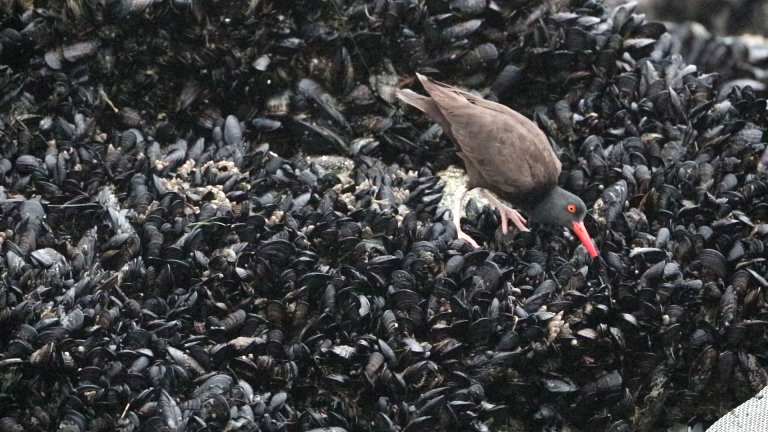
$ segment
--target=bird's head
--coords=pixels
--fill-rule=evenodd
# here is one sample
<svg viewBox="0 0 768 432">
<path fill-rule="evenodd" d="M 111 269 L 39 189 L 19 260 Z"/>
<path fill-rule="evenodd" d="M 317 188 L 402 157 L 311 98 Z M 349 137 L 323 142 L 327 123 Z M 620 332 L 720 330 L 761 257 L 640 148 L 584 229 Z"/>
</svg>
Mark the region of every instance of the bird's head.
<svg viewBox="0 0 768 432">
<path fill-rule="evenodd" d="M 559 187 L 555 187 L 546 196 L 538 197 L 534 197 L 533 204 L 526 212 L 532 220 L 547 225 L 555 225 L 567 227 L 573 231 L 587 249 L 592 257 L 596 257 L 598 253 L 584 225 L 583 221 L 587 211 L 586 206 L 582 199 L 575 195 Z"/>
</svg>

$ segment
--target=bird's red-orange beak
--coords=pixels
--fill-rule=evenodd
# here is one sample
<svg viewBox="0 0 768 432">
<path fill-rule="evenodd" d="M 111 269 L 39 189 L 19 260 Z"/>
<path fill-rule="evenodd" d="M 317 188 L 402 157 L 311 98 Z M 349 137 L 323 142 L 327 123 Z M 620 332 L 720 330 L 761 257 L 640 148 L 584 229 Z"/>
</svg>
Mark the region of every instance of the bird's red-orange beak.
<svg viewBox="0 0 768 432">
<path fill-rule="evenodd" d="M 574 232 L 588 251 L 592 258 L 598 257 L 598 253 L 587 231 L 583 222 L 573 222 L 573 230 Z"/>
</svg>

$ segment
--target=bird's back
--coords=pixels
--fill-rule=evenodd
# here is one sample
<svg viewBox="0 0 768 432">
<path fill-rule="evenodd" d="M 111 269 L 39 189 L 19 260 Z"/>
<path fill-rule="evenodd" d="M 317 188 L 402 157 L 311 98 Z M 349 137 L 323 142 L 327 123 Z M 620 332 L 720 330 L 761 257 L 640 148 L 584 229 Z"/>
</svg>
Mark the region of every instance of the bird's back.
<svg viewBox="0 0 768 432">
<path fill-rule="evenodd" d="M 461 149 L 459 155 L 465 162 L 470 178 L 470 186 L 486 188 L 513 202 L 522 199 L 527 195 L 554 187 L 557 183 L 561 168 L 561 164 L 544 133 L 528 118 L 503 105 L 483 99 L 445 84 L 434 81 L 422 75 L 418 76 L 429 96 L 422 96 L 408 90 L 397 93 L 399 98 L 423 111 L 442 127 L 445 132 Z"/>
</svg>

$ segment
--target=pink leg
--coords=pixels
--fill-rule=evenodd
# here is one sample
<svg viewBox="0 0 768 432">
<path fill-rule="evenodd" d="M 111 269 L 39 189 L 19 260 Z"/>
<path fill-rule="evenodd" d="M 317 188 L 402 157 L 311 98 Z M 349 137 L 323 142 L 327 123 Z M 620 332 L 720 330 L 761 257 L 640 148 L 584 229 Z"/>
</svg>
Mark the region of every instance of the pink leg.
<svg viewBox="0 0 768 432">
<path fill-rule="evenodd" d="M 466 186 L 463 185 L 455 190 L 454 195 L 453 207 L 452 209 L 454 226 L 455 224 L 457 231 L 457 237 L 466 241 L 474 247 L 479 249 L 479 246 L 475 240 L 461 230 L 460 220 L 461 210 L 461 205 L 464 197 L 468 190 Z"/>
<path fill-rule="evenodd" d="M 484 189 L 481 189 L 481 193 L 495 208 L 499 210 L 501 218 L 502 231 L 505 235 L 508 231 L 508 219 L 512 220 L 515 226 L 521 231 L 530 231 L 525 225 L 526 221 L 520 213 L 502 203 L 488 191 Z"/>
</svg>

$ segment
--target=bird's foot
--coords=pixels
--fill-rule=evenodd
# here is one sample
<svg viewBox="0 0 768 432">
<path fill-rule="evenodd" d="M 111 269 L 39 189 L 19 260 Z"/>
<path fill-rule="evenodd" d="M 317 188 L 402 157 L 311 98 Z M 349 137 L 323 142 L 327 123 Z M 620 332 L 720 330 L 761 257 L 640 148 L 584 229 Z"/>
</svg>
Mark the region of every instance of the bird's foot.
<svg viewBox="0 0 768 432">
<path fill-rule="evenodd" d="M 461 229 L 457 227 L 457 235 L 458 239 L 460 239 L 464 240 L 470 244 L 475 248 L 480 248 L 480 247 L 476 241 L 470 236 L 462 231 Z"/>
<path fill-rule="evenodd" d="M 480 247 L 477 242 L 468 235 L 461 230 L 460 220 L 461 204 L 464 197 L 468 190 L 466 186 L 462 185 L 463 186 L 458 187 L 454 193 L 454 199 L 452 208 L 453 216 L 453 221 L 457 231 L 457 238 L 464 240 L 470 244 L 475 248 L 479 248 Z"/>
<path fill-rule="evenodd" d="M 514 224 L 520 231 L 525 232 L 530 231 L 525 225 L 527 222 L 521 214 L 515 210 L 506 206 L 497 209 L 500 211 L 501 217 L 502 232 L 507 235 L 508 229 L 508 220 L 512 220 Z"/>
<path fill-rule="evenodd" d="M 525 218 L 517 211 L 507 206 L 502 203 L 488 191 L 483 189 L 481 194 L 500 212 L 502 231 L 506 235 L 508 231 L 508 220 L 512 220 L 515 226 L 521 231 L 525 232 L 530 231 L 525 225 L 527 222 Z"/>
</svg>

